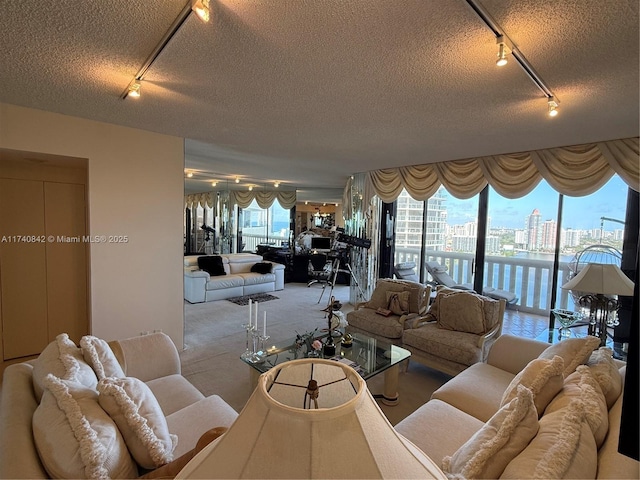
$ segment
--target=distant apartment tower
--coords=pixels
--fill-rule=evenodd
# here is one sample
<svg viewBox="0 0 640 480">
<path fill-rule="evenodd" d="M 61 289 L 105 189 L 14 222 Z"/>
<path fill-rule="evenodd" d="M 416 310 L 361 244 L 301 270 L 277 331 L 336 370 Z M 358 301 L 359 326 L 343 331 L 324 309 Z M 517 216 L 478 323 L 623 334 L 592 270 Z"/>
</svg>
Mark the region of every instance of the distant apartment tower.
<svg viewBox="0 0 640 480">
<path fill-rule="evenodd" d="M 420 247 L 422 243 L 422 235 L 423 209 L 426 202 L 414 200 L 404 189 L 397 200 L 395 235 L 395 246 L 402 248 Z M 446 199 L 442 193 L 442 189 L 439 189 L 434 196 L 428 199 L 426 203 L 427 213 L 425 233 L 425 249 L 430 250 L 445 250 L 445 232 L 447 213 L 445 203 Z"/>
<path fill-rule="evenodd" d="M 570 228 L 562 229 L 561 233 L 561 237 L 560 248 L 569 248 L 578 246 L 581 244 L 582 234 L 582 230 L 577 230 Z"/>
<path fill-rule="evenodd" d="M 557 224 L 555 220 L 547 220 L 542 224 L 541 231 L 541 245 L 543 250 L 554 250 L 556 242 L 556 234 Z"/>
<path fill-rule="evenodd" d="M 542 232 L 540 223 L 541 219 L 540 213 L 538 209 L 534 209 L 530 215 L 526 217 L 525 224 L 525 228 L 527 235 L 527 250 L 533 251 L 537 251 L 541 249 L 542 243 Z"/>
</svg>

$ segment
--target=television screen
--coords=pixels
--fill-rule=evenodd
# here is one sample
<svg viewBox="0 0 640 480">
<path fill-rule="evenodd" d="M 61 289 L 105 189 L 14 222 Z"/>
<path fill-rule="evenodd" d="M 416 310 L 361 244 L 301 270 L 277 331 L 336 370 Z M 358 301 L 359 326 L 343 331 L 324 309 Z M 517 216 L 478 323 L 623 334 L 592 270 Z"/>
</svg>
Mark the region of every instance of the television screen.
<svg viewBox="0 0 640 480">
<path fill-rule="evenodd" d="M 311 237 L 311 250 L 323 250 L 330 251 L 331 247 L 331 237 Z"/>
</svg>

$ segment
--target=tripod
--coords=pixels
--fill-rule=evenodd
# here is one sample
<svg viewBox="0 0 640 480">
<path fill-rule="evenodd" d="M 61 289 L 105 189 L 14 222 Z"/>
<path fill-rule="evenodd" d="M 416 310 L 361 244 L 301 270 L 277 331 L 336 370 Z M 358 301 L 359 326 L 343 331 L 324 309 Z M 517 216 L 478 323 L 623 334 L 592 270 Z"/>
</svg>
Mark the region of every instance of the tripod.
<svg viewBox="0 0 640 480">
<path fill-rule="evenodd" d="M 361 298 L 364 299 L 364 293 L 359 284 L 348 262 L 345 262 L 346 270 L 340 268 L 340 264 L 341 258 L 337 257 L 333 259 L 331 273 L 327 283 L 323 284 L 323 288 L 319 299 L 317 303 L 319 304 L 321 300 L 325 290 L 327 284 L 331 285 L 329 296 L 331 298 L 336 281 L 339 273 L 348 273 L 355 284 L 359 292 Z"/>
</svg>

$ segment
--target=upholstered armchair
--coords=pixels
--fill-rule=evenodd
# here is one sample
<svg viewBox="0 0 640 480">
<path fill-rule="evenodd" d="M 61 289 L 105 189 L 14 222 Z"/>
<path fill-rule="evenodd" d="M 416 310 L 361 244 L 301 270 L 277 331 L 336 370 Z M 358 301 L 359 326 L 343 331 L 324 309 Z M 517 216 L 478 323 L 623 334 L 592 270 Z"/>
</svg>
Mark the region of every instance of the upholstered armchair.
<svg viewBox="0 0 640 480">
<path fill-rule="evenodd" d="M 410 328 L 403 331 L 403 347 L 411 351 L 411 359 L 432 368 L 454 376 L 473 364 L 485 361 L 490 347 L 501 334 L 506 304 L 505 300 L 497 300 L 468 291 L 457 290 L 440 287 L 426 315 L 410 324 Z"/>
<path fill-rule="evenodd" d="M 403 332 L 410 326 L 411 322 L 416 320 L 426 313 L 431 289 L 427 286 L 413 281 L 390 279 L 379 279 L 369 301 L 356 304 L 354 311 L 347 313 L 347 320 L 348 324 L 347 333 L 363 333 L 377 339 L 388 341 L 397 345 L 402 345 Z M 383 310 L 390 310 L 388 314 Z"/>
</svg>

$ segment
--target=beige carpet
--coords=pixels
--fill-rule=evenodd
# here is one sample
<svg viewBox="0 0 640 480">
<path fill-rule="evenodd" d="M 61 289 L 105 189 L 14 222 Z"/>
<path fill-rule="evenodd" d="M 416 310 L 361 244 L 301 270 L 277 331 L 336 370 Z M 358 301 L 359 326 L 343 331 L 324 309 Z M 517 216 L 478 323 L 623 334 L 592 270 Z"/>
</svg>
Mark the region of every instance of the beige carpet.
<svg viewBox="0 0 640 480">
<path fill-rule="evenodd" d="M 184 376 L 206 395 L 218 394 L 239 412 L 250 396 L 250 367 L 240 360 L 239 356 L 245 349 L 245 331 L 241 325 L 248 320 L 248 308 L 224 300 L 199 304 L 185 303 L 185 348 L 180 354 Z M 324 328 L 326 324 L 324 309 L 327 305 L 329 289 L 325 293 L 321 303 L 317 304 L 322 288 L 317 285 L 311 287 L 297 283 L 286 283 L 284 291 L 274 292 L 279 298 L 259 305 L 259 323 L 262 328 L 263 312 L 267 311 L 267 328 L 271 343 L 293 338 L 298 333 Z M 451 377 L 411 362 L 407 372 L 401 372 L 399 384 L 400 404 L 393 407 L 380 404 L 381 408 L 389 420 L 394 425 L 427 401 L 431 393 Z M 346 313 L 354 308 L 349 303 L 349 286 L 336 286 L 332 294 L 343 303 L 342 311 Z M 373 394 L 382 393 L 383 375 L 378 375 L 366 383 Z"/>
</svg>

